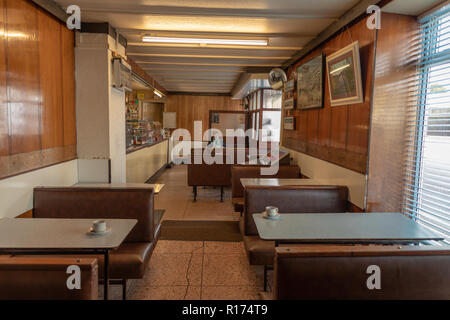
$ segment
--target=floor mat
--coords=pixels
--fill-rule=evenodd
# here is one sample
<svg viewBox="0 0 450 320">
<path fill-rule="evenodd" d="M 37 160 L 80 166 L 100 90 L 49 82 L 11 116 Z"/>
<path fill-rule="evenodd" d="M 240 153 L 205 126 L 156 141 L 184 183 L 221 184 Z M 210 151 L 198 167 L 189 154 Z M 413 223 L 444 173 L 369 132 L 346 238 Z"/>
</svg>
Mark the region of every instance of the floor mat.
<svg viewBox="0 0 450 320">
<path fill-rule="evenodd" d="M 242 237 L 239 228 L 239 222 L 235 221 L 187 221 L 163 220 L 161 227 L 161 234 L 160 239 L 165 240 L 174 240 L 197 241 L 226 241 L 233 242 L 242 241 Z"/>
</svg>

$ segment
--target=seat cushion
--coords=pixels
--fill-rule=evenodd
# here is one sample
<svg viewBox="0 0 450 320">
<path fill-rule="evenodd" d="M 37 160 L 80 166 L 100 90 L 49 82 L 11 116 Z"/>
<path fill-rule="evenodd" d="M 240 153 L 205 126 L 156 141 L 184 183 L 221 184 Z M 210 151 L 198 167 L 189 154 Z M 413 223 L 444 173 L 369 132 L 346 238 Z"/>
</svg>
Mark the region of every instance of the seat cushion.
<svg viewBox="0 0 450 320">
<path fill-rule="evenodd" d="M 109 270 L 111 279 L 139 279 L 143 277 L 151 255 L 154 248 L 153 243 L 149 242 L 128 242 L 122 244 L 118 249 L 110 253 L 110 259 Z M 104 268 L 103 266 L 104 256 L 99 254 L 98 258 L 99 270 L 99 277 L 103 279 Z"/>
<path fill-rule="evenodd" d="M 234 207 L 234 211 L 237 212 L 243 212 L 244 208 L 244 198 L 242 197 L 234 197 L 233 196 L 232 201 Z"/>
<path fill-rule="evenodd" d="M 275 241 L 266 241 L 261 239 L 257 236 L 243 236 L 244 243 L 248 258 L 251 265 L 273 265 L 274 261 L 275 253 Z"/>
</svg>

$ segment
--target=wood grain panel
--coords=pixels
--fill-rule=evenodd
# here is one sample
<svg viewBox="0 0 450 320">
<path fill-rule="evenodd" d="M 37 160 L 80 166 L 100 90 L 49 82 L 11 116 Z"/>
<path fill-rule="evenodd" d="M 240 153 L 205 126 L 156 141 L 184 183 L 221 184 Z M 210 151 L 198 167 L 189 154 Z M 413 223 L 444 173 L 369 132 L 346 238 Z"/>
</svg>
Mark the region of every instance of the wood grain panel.
<svg viewBox="0 0 450 320">
<path fill-rule="evenodd" d="M 10 115 L 10 132 L 11 154 L 15 154 L 29 152 L 41 149 L 40 129 L 40 105 L 41 97 L 39 80 L 39 61 L 37 23 L 37 12 L 35 7 L 27 1 L 21 0 L 6 0 L 6 19 L 8 31 L 6 55 L 7 53 L 7 97 L 9 101 Z"/>
<path fill-rule="evenodd" d="M 66 26 L 61 24 L 60 26 L 61 32 L 61 50 L 63 59 L 62 68 L 62 81 L 63 103 L 64 142 L 64 146 L 76 145 L 76 119 L 75 96 L 75 68 L 74 45 L 74 32 L 66 28 Z"/>
<path fill-rule="evenodd" d="M 40 10 L 36 12 L 38 16 L 39 44 L 39 49 L 40 85 L 42 100 L 41 99 L 42 143 L 42 149 L 58 147 L 63 145 L 63 119 L 62 96 L 62 69 L 60 24 L 46 13 Z"/>
<path fill-rule="evenodd" d="M 326 42 L 289 68 L 289 78 L 293 77 L 293 73 L 299 65 L 322 53 L 327 56 L 339 50 L 357 40 L 359 40 L 363 87 L 365 98 L 363 103 L 343 106 L 331 107 L 329 90 L 325 71 L 324 86 L 324 107 L 319 109 L 288 111 L 296 118 L 297 124 L 296 130 L 283 130 L 283 146 L 339 165 L 364 174 L 367 169 L 368 139 L 369 129 L 372 81 L 374 57 L 375 31 L 367 28 L 365 19 L 364 19 L 347 28 Z"/>
<path fill-rule="evenodd" d="M 30 1 L 24 0 L 0 0 L 0 179 L 9 177 L 77 158 L 76 157 L 74 57 L 74 33 L 66 29 L 64 24 Z"/>
<path fill-rule="evenodd" d="M 4 0 L 0 0 L 0 157 L 8 155 L 9 151 L 8 127 L 9 123 L 8 108 L 7 94 L 6 71 L 5 37 L 5 21 Z"/>
<path fill-rule="evenodd" d="M 233 100 L 228 96 L 211 96 L 189 95 L 169 95 L 166 102 L 165 107 L 165 112 L 177 112 L 177 127 L 187 129 L 191 134 L 192 139 L 194 139 L 193 125 L 194 121 L 202 121 L 203 132 L 204 131 L 209 128 L 209 110 L 231 110 L 238 111 L 243 110 L 239 100 Z"/>
<path fill-rule="evenodd" d="M 405 126 L 409 116 L 407 111 L 410 105 L 415 103 L 415 64 L 416 59 L 414 55 L 417 51 L 415 47 L 418 36 L 418 25 L 415 17 L 385 13 L 382 13 L 383 26 L 378 32 L 374 89 L 371 123 L 370 152 L 368 175 L 367 204 L 368 211 L 397 212 L 401 211 L 403 199 L 403 192 L 405 172 L 405 136 L 407 135 Z"/>
</svg>

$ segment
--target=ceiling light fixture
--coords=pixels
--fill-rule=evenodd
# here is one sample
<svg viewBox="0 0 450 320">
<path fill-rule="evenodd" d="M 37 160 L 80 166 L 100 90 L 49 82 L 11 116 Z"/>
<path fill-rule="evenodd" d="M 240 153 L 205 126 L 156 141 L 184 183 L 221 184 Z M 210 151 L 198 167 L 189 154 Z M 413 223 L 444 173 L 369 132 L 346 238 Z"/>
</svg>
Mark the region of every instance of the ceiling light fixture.
<svg viewBox="0 0 450 320">
<path fill-rule="evenodd" d="M 155 93 L 153 94 L 155 94 L 160 98 L 164 97 L 163 96 L 159 91 L 155 89 L 153 92 Z"/>
<path fill-rule="evenodd" d="M 267 40 L 243 39 L 217 39 L 195 38 L 179 38 L 167 37 L 147 36 L 143 36 L 142 39 L 143 42 L 152 42 L 175 43 L 184 43 L 205 44 L 209 44 L 232 45 L 244 45 L 265 46 L 269 45 Z"/>
</svg>

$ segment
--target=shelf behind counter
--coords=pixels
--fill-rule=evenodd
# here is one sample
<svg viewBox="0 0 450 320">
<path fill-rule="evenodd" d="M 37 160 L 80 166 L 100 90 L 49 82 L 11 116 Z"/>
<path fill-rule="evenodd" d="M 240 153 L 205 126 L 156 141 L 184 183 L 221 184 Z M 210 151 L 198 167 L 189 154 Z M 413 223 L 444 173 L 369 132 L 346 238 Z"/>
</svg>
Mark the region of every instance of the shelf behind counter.
<svg viewBox="0 0 450 320">
<path fill-rule="evenodd" d="M 164 139 L 159 141 L 138 146 L 128 147 L 126 153 L 126 167 L 127 183 L 144 183 L 160 170 L 167 165 L 168 153 L 168 139 Z"/>
</svg>

